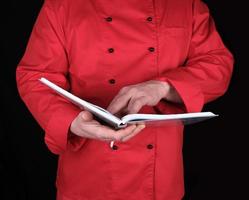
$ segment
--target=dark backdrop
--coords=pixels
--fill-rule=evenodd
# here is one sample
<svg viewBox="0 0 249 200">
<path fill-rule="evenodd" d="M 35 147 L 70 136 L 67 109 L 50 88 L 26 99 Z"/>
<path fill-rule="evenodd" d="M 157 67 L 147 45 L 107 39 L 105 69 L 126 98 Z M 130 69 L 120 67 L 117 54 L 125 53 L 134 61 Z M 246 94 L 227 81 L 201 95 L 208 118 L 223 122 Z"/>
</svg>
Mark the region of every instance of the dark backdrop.
<svg viewBox="0 0 249 200">
<path fill-rule="evenodd" d="M 184 153 L 186 195 L 185 199 L 198 200 L 216 200 L 231 199 L 240 200 L 249 199 L 246 195 L 246 187 L 248 187 L 247 170 L 245 163 L 247 157 L 245 134 L 249 132 L 246 128 L 246 119 L 240 115 L 246 113 L 247 103 L 244 94 L 248 93 L 246 78 L 247 73 L 246 50 L 246 31 L 248 14 L 245 10 L 246 6 L 242 5 L 243 1 L 207 0 L 208 5 L 215 20 L 219 31 L 225 43 L 234 54 L 236 61 L 234 74 L 229 91 L 221 98 L 205 107 L 205 110 L 210 110 L 220 114 L 219 118 L 191 126 L 186 128 L 183 153 Z M 55 199 L 55 178 L 57 157 L 48 151 L 43 140 L 44 135 L 41 129 L 18 96 L 15 79 L 15 69 L 23 54 L 31 31 L 39 10 L 42 4 L 41 0 L 11 0 L 1 3 L 0 12 L 1 28 L 0 34 L 1 62 L 0 83 L 1 91 L 0 106 L 1 110 L 0 131 L 0 199 L 5 200 L 49 200 Z"/>
</svg>

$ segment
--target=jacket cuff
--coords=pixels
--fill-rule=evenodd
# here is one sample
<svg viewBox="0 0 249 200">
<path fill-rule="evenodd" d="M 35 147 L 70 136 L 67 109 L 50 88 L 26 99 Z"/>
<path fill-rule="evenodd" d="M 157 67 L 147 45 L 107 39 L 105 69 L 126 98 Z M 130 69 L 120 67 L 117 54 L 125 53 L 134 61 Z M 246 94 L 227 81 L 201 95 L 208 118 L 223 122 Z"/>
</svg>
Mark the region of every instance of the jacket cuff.
<svg viewBox="0 0 249 200">
<path fill-rule="evenodd" d="M 164 76 L 155 78 L 154 80 L 162 81 L 168 83 L 174 88 L 181 98 L 183 102 L 183 107 L 185 108 L 181 109 L 185 112 L 199 112 L 202 110 L 204 103 L 204 97 L 199 87 L 193 84 L 189 80 L 185 80 L 184 78 L 179 71 L 173 72 L 175 71 L 171 71 L 169 72 L 164 74 Z M 162 101 L 160 101 L 159 105 L 162 109 Z M 179 112 L 179 106 L 180 105 L 175 106 L 178 107 L 177 109 Z"/>
<path fill-rule="evenodd" d="M 82 110 L 74 106 L 70 105 L 68 106 L 63 106 L 63 108 L 58 108 L 53 114 L 49 121 L 47 126 L 45 129 L 45 142 L 50 150 L 55 154 L 62 154 L 66 149 L 71 147 L 74 151 L 76 145 L 72 145 L 72 142 L 75 143 L 76 138 L 69 138 L 69 129 L 72 122 Z M 86 139 L 78 137 L 77 140 L 81 140 L 81 143 L 78 142 L 78 144 L 82 144 L 85 140 Z"/>
<path fill-rule="evenodd" d="M 84 138 L 77 135 L 73 133 L 69 130 L 68 133 L 68 148 L 70 151 L 74 151 L 75 152 L 79 150 L 85 143 L 87 140 L 87 138 Z"/>
</svg>

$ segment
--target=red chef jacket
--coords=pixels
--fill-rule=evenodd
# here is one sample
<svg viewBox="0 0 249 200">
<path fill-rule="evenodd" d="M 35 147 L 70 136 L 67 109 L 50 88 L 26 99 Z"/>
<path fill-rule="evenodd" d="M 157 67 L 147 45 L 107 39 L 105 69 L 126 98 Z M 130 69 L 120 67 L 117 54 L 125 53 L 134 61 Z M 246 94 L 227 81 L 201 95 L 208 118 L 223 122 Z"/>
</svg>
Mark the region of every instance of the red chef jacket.
<svg viewBox="0 0 249 200">
<path fill-rule="evenodd" d="M 140 112 L 147 113 L 163 113 L 194 112 L 201 111 L 204 104 L 222 95 L 226 90 L 232 73 L 233 57 L 224 45 L 216 29 L 206 5 L 199 0 L 126 0 L 122 1 L 106 0 L 45 0 L 34 27 L 25 53 L 16 70 L 17 84 L 20 95 L 34 117 L 45 131 L 45 141 L 49 149 L 54 153 L 59 155 L 59 159 L 56 184 L 58 191 L 58 200 L 153 200 L 178 200 L 182 198 L 184 190 L 182 152 L 183 132 L 183 125 L 179 124 L 164 126 L 147 127 L 136 136 L 126 142 L 116 142 L 117 148 L 111 149 L 107 142 L 74 136 L 69 137 L 69 128 L 72 121 L 81 110 L 56 94 L 37 80 L 41 77 L 45 77 L 78 96 L 86 100 L 106 108 L 114 97 L 122 87 L 151 80 L 167 81 L 176 89 L 184 102 L 181 106 L 161 100 L 155 107 L 144 106 Z"/>
</svg>

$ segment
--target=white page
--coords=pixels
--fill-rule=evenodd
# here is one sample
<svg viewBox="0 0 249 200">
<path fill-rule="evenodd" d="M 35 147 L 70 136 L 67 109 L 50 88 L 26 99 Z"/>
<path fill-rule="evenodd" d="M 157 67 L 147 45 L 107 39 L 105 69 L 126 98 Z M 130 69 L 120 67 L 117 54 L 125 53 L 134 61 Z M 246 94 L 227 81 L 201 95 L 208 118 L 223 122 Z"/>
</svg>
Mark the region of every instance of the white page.
<svg viewBox="0 0 249 200">
<path fill-rule="evenodd" d="M 127 123 L 131 124 L 139 122 L 145 122 L 162 121 L 166 121 L 181 120 L 185 122 L 187 124 L 194 122 L 200 121 L 214 117 L 218 116 L 211 112 L 195 112 L 197 113 L 192 113 L 174 114 L 167 114 L 163 115 L 151 114 L 131 114 L 127 115 L 122 118 L 123 123 Z"/>
<path fill-rule="evenodd" d="M 160 114 L 129 114 L 125 116 L 120 119 L 111 113 L 104 109 L 98 106 L 81 99 L 53 83 L 48 80 L 44 78 L 41 78 L 40 81 L 59 94 L 78 106 L 83 109 L 88 110 L 96 116 L 102 120 L 106 122 L 116 128 L 122 128 L 126 126 L 128 125 L 126 124 L 135 124 L 141 122 L 141 121 L 147 123 L 145 124 L 150 124 L 155 123 L 155 121 L 159 122 L 174 121 L 182 121 L 186 124 L 188 124 L 194 122 L 200 121 L 213 117 L 218 116 L 210 112 L 189 113 L 177 114 L 168 114 L 164 115 Z"/>
<path fill-rule="evenodd" d="M 53 83 L 48 80 L 44 78 L 40 78 L 42 79 L 39 79 L 42 83 L 46 85 L 67 99 L 81 108 L 82 108 L 91 112 L 97 116 L 98 117 L 107 122 L 112 124 L 115 127 L 123 127 L 122 121 L 118 118 L 106 110 L 100 107 L 83 100 L 67 91 Z"/>
</svg>

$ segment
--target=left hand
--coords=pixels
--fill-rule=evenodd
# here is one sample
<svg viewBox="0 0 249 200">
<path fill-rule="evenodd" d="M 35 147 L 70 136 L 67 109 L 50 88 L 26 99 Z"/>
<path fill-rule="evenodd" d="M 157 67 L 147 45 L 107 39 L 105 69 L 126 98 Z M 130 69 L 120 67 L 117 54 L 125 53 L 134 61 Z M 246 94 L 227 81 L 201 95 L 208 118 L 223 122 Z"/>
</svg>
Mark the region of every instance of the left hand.
<svg viewBox="0 0 249 200">
<path fill-rule="evenodd" d="M 154 106 L 163 98 L 167 98 L 167 95 L 170 93 L 171 87 L 168 83 L 154 80 L 153 80 L 142 83 L 123 87 L 115 97 L 110 104 L 107 109 L 110 112 L 114 114 L 120 113 L 125 114 L 131 114 L 136 113 L 145 105 Z"/>
</svg>

